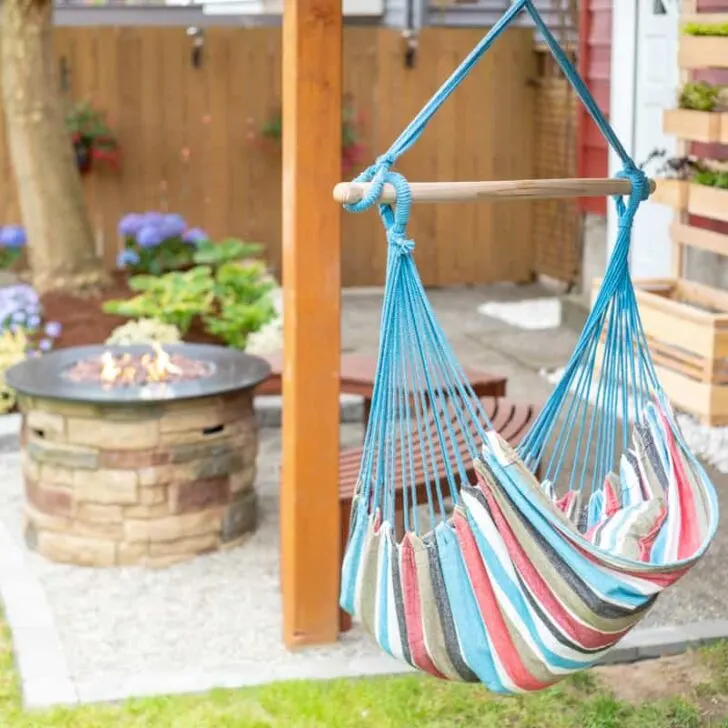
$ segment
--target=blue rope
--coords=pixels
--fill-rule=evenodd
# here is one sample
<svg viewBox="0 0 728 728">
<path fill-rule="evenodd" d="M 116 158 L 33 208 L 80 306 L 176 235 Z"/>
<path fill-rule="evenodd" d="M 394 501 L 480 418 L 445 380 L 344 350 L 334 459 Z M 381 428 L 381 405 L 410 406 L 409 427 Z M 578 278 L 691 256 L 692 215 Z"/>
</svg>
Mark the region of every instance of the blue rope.
<svg viewBox="0 0 728 728">
<path fill-rule="evenodd" d="M 580 493 L 590 489 L 595 495 L 588 508 L 596 509 L 604 479 L 618 461 L 617 445 L 628 448 L 630 420 L 640 421 L 642 407 L 658 385 L 639 317 L 636 297 L 629 274 L 629 251 L 633 219 L 641 202 L 649 196 L 648 181 L 623 148 L 583 81 L 540 17 L 531 0 L 516 0 L 390 147 L 354 181 L 372 183 L 364 199 L 344 208 L 357 213 L 376 205 L 385 184 L 394 186 L 397 204 L 378 204 L 388 243 L 387 269 L 375 382 L 360 471 L 357 502 L 369 513 L 380 513 L 384 521 L 394 524 L 397 492 L 401 492 L 405 530 L 421 533 L 420 520 L 425 515 L 428 529 L 447 518 L 447 498 L 458 504 L 460 487 L 467 479 L 470 462 L 478 456 L 492 424 L 446 338 L 428 299 L 413 258 L 414 242 L 406 236 L 412 197 L 407 179 L 391 170 L 398 158 L 416 142 L 431 119 L 497 38 L 523 9 L 531 16 L 559 65 L 609 144 L 621 158 L 624 168 L 617 176 L 629 180 L 632 189 L 628 198 L 615 198 L 618 221 L 617 239 L 599 292 L 562 377 L 518 450 L 524 461 L 532 470 L 544 462 L 546 479 Z M 424 490 L 422 513 L 418 488 Z"/>
</svg>

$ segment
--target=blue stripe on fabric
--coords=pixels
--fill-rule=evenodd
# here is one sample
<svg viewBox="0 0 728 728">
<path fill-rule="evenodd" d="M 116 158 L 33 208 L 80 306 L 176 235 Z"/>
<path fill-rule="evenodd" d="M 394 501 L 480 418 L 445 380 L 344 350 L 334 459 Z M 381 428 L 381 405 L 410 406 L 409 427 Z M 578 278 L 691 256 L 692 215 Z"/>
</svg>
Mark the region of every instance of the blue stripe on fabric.
<svg viewBox="0 0 728 728">
<path fill-rule="evenodd" d="M 340 599 L 340 606 L 351 615 L 355 615 L 356 585 L 359 575 L 367 527 L 369 520 L 361 501 L 357 500 L 354 505 L 353 522 L 343 561 L 342 568 Z"/>
<path fill-rule="evenodd" d="M 462 654 L 467 665 L 490 690 L 501 693 L 511 693 L 500 680 L 492 657 L 487 631 L 471 586 L 465 563 L 461 553 L 458 539 L 451 526 L 443 523 L 436 528 L 435 533 L 442 572 Z"/>
<path fill-rule="evenodd" d="M 388 611 L 388 584 L 390 576 L 391 541 L 389 532 L 382 533 L 383 547 L 383 558 L 379 560 L 378 569 L 378 591 L 377 632 L 376 636 L 379 644 L 384 651 L 393 656 L 392 654 L 389 630 Z"/>
</svg>

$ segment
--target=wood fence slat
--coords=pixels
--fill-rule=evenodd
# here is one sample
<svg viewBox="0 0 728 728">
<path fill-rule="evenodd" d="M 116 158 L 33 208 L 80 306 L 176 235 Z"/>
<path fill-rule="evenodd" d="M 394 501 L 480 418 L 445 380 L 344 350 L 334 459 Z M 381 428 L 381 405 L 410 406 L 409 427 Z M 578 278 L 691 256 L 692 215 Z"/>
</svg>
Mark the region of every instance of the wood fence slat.
<svg viewBox="0 0 728 728">
<path fill-rule="evenodd" d="M 181 213 L 190 224 L 206 228 L 213 237 L 235 236 L 265 244 L 268 264 L 280 275 L 281 247 L 281 145 L 261 142 L 260 130 L 281 102 L 281 28 L 207 28 L 201 68 L 192 68 L 192 40 L 181 27 L 61 28 L 55 32 L 56 55 L 65 57 L 70 69 L 69 101 L 90 98 L 108 114 L 122 149 L 122 169 L 118 174 L 97 168 L 85 181 L 94 230 L 110 267 L 118 251 L 117 222 L 123 213 L 157 209 Z M 540 91 L 528 83 L 536 75 L 536 55 L 528 29 L 511 29 L 499 40 L 435 118 L 419 143 L 402 157 L 397 169 L 414 181 L 521 178 L 570 176 L 570 157 L 562 141 L 565 115 L 572 113 L 557 80 L 548 81 Z M 564 276 L 575 269 L 577 217 L 564 215 L 558 203 L 520 203 L 417 207 L 408 232 L 416 242 L 416 257 L 424 284 L 432 286 L 525 280 L 536 271 Z M 360 140 L 366 148 L 365 166 L 388 147 L 482 35 L 482 29 L 426 28 L 422 33 L 413 69 L 405 67 L 404 44 L 397 30 L 353 26 L 344 31 L 344 92 L 365 118 Z M 376 211 L 358 216 L 343 212 L 342 283 L 347 286 L 382 285 L 386 262 L 386 244 Z M 4 120 L 0 118 L 0 225 L 19 222 L 17 202 L 4 135 Z"/>
</svg>

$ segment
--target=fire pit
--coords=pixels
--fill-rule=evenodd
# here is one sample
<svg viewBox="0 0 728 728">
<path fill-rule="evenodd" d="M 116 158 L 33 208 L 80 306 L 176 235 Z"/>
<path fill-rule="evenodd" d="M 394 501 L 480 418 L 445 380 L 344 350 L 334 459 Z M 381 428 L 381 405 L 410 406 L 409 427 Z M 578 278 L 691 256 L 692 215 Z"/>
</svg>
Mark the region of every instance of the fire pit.
<svg viewBox="0 0 728 728">
<path fill-rule="evenodd" d="M 253 488 L 257 453 L 257 428 L 253 407 L 253 388 L 271 372 L 266 361 L 225 347 L 180 344 L 161 347 L 135 346 L 113 347 L 94 346 L 65 349 L 19 363 L 6 372 L 7 383 L 17 391 L 22 415 L 22 461 L 26 489 L 25 530 L 27 545 L 52 560 L 90 566 L 131 565 L 164 566 L 198 554 L 238 544 L 256 526 L 256 495 Z"/>
</svg>

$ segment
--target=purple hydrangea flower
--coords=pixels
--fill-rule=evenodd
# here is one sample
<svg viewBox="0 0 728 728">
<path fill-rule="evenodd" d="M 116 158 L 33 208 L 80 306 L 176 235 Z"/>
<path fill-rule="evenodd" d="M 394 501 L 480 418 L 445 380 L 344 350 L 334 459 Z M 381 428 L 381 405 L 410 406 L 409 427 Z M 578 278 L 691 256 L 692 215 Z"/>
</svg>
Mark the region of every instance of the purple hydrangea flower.
<svg viewBox="0 0 728 728">
<path fill-rule="evenodd" d="M 140 259 L 138 253 L 133 250 L 128 250 L 124 249 L 118 254 L 116 260 L 117 267 L 121 269 L 138 264 Z"/>
<path fill-rule="evenodd" d="M 9 328 L 11 332 L 15 333 L 21 328 L 19 323 L 15 322 L 12 322 L 9 327 Z"/>
<path fill-rule="evenodd" d="M 47 352 L 52 349 L 53 343 L 50 339 L 44 338 L 39 341 L 38 345 L 41 351 Z"/>
<path fill-rule="evenodd" d="M 47 322 L 44 328 L 45 334 L 52 339 L 58 338 L 62 331 L 62 326 L 59 322 L 51 321 Z"/>
<path fill-rule="evenodd" d="M 181 236 L 184 232 L 186 227 L 186 223 L 180 215 L 174 214 L 165 215 L 159 226 L 162 233 L 165 238 L 172 238 Z"/>
<path fill-rule="evenodd" d="M 23 247 L 26 243 L 27 240 L 25 230 L 19 226 L 7 226 L 0 228 L 0 246 L 11 249 L 15 249 Z"/>
<path fill-rule="evenodd" d="M 11 320 L 18 323 L 23 323 L 26 319 L 26 312 L 22 310 L 14 311 L 11 317 Z"/>
<path fill-rule="evenodd" d="M 161 224 L 165 216 L 162 213 L 153 211 L 142 214 L 143 226 L 157 226 Z"/>
<path fill-rule="evenodd" d="M 145 222 L 144 216 L 136 213 L 130 213 L 121 218 L 118 225 L 118 231 L 121 236 L 126 237 L 132 237 L 136 236 L 140 229 L 144 226 Z"/>
<path fill-rule="evenodd" d="M 31 315 L 27 320 L 27 327 L 32 330 L 36 329 L 40 326 L 41 322 L 40 316 L 36 315 Z"/>
<path fill-rule="evenodd" d="M 140 247 L 145 248 L 154 248 L 161 244 L 163 240 L 163 236 L 159 228 L 146 224 L 139 232 L 137 236 L 137 242 Z"/>
<path fill-rule="evenodd" d="M 186 231 L 183 236 L 183 242 L 193 245 L 197 245 L 201 243 L 209 240 L 209 236 L 205 232 L 199 228 L 191 228 Z"/>
</svg>

